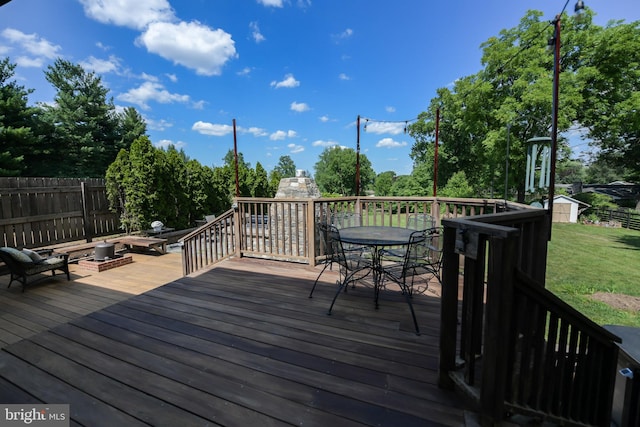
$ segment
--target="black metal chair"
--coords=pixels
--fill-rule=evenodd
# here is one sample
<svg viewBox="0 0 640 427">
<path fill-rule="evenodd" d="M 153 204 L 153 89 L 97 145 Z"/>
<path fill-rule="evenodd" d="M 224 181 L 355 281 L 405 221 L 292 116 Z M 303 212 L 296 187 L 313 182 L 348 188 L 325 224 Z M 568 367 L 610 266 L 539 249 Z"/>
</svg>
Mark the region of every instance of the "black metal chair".
<svg viewBox="0 0 640 427">
<path fill-rule="evenodd" d="M 435 277 L 441 284 L 440 274 L 442 255 L 442 234 L 437 227 L 412 233 L 405 251 L 401 254 L 385 251 L 381 255 L 381 266 L 383 274 L 383 280 L 388 279 L 398 284 L 409 306 L 416 331 L 419 335 L 419 329 L 412 302 L 413 292 L 422 293 L 428 289 L 430 279 Z M 417 277 L 423 285 L 415 285 Z"/>
<path fill-rule="evenodd" d="M 332 225 L 319 222 L 318 226 L 320 238 L 321 248 L 324 248 L 326 255 L 323 268 L 317 277 L 308 297 L 311 298 L 321 276 L 327 268 L 332 269 L 334 263 L 339 266 L 340 278 L 338 282 L 344 285 L 362 278 L 369 274 L 370 270 L 371 264 L 365 257 L 365 249 L 360 247 L 346 249 L 340 239 L 338 228 Z M 369 269 L 365 274 L 357 274 L 365 269 Z"/>
<path fill-rule="evenodd" d="M 435 227 L 435 221 L 433 217 L 429 214 L 423 213 L 414 213 L 408 215 L 407 222 L 407 228 L 418 230 L 426 230 Z"/>
</svg>

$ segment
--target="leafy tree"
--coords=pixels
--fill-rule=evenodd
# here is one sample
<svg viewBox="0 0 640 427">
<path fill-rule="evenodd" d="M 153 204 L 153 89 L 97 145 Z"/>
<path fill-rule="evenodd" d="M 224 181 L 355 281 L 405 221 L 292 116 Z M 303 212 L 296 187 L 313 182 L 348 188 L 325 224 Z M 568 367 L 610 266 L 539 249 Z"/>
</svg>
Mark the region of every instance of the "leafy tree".
<svg viewBox="0 0 640 427">
<path fill-rule="evenodd" d="M 43 132 L 42 149 L 50 155 L 40 159 L 44 164 L 34 165 L 33 170 L 48 176 L 77 177 L 103 177 L 108 166 L 115 158 L 121 148 L 128 148 L 125 140 L 118 135 L 118 122 L 112 100 L 107 100 L 108 89 L 103 86 L 101 78 L 92 73 L 87 73 L 81 66 L 62 59 L 58 59 L 45 72 L 46 79 L 56 88 L 55 105 L 43 105 Z"/>
<path fill-rule="evenodd" d="M 624 180 L 624 177 L 629 175 L 618 163 L 614 164 L 608 156 L 599 156 L 587 166 L 585 175 L 584 182 L 594 184 L 606 184 L 611 182 Z"/>
<path fill-rule="evenodd" d="M 212 184 L 214 180 L 213 177 L 213 170 L 206 166 L 201 165 L 197 160 L 190 160 L 186 163 L 187 177 L 187 181 L 186 190 L 188 199 L 191 201 L 192 207 L 188 223 L 193 224 L 196 220 L 201 219 L 206 215 L 223 213 L 229 207 L 220 208 L 216 206 L 217 196 Z"/>
<path fill-rule="evenodd" d="M 172 144 L 166 150 L 158 149 L 156 151 L 157 186 L 155 190 L 157 194 L 154 212 L 157 212 L 158 219 L 168 226 L 179 228 L 188 228 L 192 223 L 191 219 L 192 203 L 187 190 L 188 186 L 187 163 L 189 160 L 183 150 L 178 151 Z"/>
<path fill-rule="evenodd" d="M 423 190 L 415 179 L 412 175 L 400 175 L 402 176 L 397 176 L 395 180 L 391 189 L 391 196 L 397 196 L 404 197 L 415 196 L 416 194 L 420 194 Z"/>
<path fill-rule="evenodd" d="M 0 62 L 0 176 L 16 176 L 21 174 L 25 168 L 25 156 L 33 150 L 36 140 L 32 129 L 33 119 L 37 110 L 27 105 L 28 96 L 33 90 L 27 90 L 22 86 L 18 85 L 15 80 L 10 80 L 14 77 L 15 64 L 11 64 L 8 57 Z"/>
<path fill-rule="evenodd" d="M 330 147 L 324 150 L 320 155 L 319 161 L 315 165 L 315 180 L 321 192 L 326 193 L 333 193 L 345 195 L 356 195 L 356 151 L 350 148 Z M 361 191 L 372 186 L 375 178 L 375 174 L 368 159 L 365 155 L 360 154 L 360 187 Z"/>
<path fill-rule="evenodd" d="M 416 165 L 412 171 L 411 175 L 415 183 L 419 189 L 414 195 L 419 196 L 429 196 L 433 195 L 433 166 L 429 163 L 421 163 Z"/>
<path fill-rule="evenodd" d="M 252 171 L 250 163 L 244 161 L 243 153 L 239 152 L 238 155 L 238 179 L 239 195 L 242 197 L 250 197 L 251 193 Z M 230 198 L 235 197 L 235 174 L 236 168 L 235 163 L 235 154 L 233 150 L 229 150 L 223 158 L 224 162 L 224 166 L 222 167 L 224 171 L 224 175 L 229 177 L 227 181 L 229 185 Z"/>
<path fill-rule="evenodd" d="M 601 149 L 598 155 L 609 163 L 627 171 L 629 180 L 640 180 L 640 93 L 640 21 L 627 24 L 620 22 L 611 23 L 601 31 L 591 31 L 583 55 L 584 59 L 578 71 L 582 95 L 585 101 L 578 120 L 589 129 L 589 137 L 594 140 L 594 144 Z"/>
<path fill-rule="evenodd" d="M 266 171 L 263 167 L 260 162 L 257 162 L 252 183 L 251 184 L 251 193 L 252 197 L 271 197 L 270 188 L 268 180 Z"/>
<path fill-rule="evenodd" d="M 611 197 L 607 195 L 598 193 L 590 192 L 573 195 L 573 198 L 588 204 L 593 208 L 604 208 L 615 209 L 618 207 Z"/>
<path fill-rule="evenodd" d="M 296 173 L 296 167 L 293 161 L 290 156 L 284 155 L 279 158 L 279 162 L 273 170 L 279 172 L 282 178 L 294 177 Z"/>
<path fill-rule="evenodd" d="M 273 169 L 275 170 L 270 171 L 268 178 L 269 184 L 270 197 L 272 197 L 277 193 L 281 179 L 283 178 L 282 173 L 277 170 Z"/>
<path fill-rule="evenodd" d="M 157 203 L 158 195 L 158 178 L 156 158 L 156 150 L 147 137 L 140 137 L 132 144 L 129 152 L 121 150 L 114 162 L 110 164 L 106 172 L 107 190 L 110 203 L 113 209 L 120 213 L 120 219 L 121 225 L 127 232 L 146 229 L 152 221 L 157 220 L 165 221 L 158 217 Z"/>
<path fill-rule="evenodd" d="M 440 192 L 440 195 L 444 197 L 456 197 L 460 198 L 473 197 L 474 195 L 474 190 L 467 180 L 466 176 L 464 171 L 459 171 L 454 174 L 447 182 Z"/>
<path fill-rule="evenodd" d="M 391 171 L 387 171 L 379 174 L 376 177 L 374 185 L 375 195 L 378 196 L 387 196 L 391 195 L 392 186 L 396 176 L 395 172 Z"/>
<path fill-rule="evenodd" d="M 586 169 L 583 163 L 579 160 L 564 159 L 557 163 L 557 167 L 556 171 L 557 177 L 556 182 L 564 184 L 571 184 L 575 182 L 584 182 L 586 175 Z"/>
<path fill-rule="evenodd" d="M 426 112 L 420 114 L 418 121 L 409 126 L 410 134 L 417 140 L 412 149 L 411 156 L 417 164 L 434 162 L 435 117 L 437 109 L 441 109 L 438 182 L 447 182 L 457 171 L 464 171 L 469 182 L 473 182 L 478 196 L 485 189 L 492 188 L 494 183 L 504 183 L 506 145 L 508 139 L 510 164 L 508 187 L 518 189 L 518 199 L 524 201 L 526 141 L 533 137 L 548 135 L 551 124 L 553 56 L 547 51 L 547 40 L 542 34 L 551 35 L 553 30 L 549 23 L 540 20 L 541 12 L 529 11 L 522 19 L 517 27 L 501 31 L 499 36 L 491 38 L 482 45 L 484 69 L 474 75 L 458 79 L 452 88 L 440 88 Z M 561 103 L 557 125 L 560 132 L 567 130 L 575 121 L 582 97 L 576 82 L 575 70 L 579 66 L 581 50 L 575 47 L 580 41 L 576 34 L 576 23 L 571 17 L 563 16 L 563 37 L 561 69 L 565 71 L 560 79 Z M 581 30 L 591 27 L 590 22 L 581 25 Z"/>
</svg>

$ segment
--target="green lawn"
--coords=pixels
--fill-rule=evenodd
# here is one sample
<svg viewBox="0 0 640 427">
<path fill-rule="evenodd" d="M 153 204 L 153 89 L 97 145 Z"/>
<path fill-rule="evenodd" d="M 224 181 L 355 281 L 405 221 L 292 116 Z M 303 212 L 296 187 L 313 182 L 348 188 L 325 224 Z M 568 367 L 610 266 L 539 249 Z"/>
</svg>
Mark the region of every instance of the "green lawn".
<svg viewBox="0 0 640 427">
<path fill-rule="evenodd" d="M 574 224 L 554 224 L 549 249 L 547 268 L 547 288 L 600 325 L 614 324 L 640 327 L 640 311 L 632 311 L 615 309 L 604 303 L 595 300 L 590 296 L 597 292 L 612 293 L 640 297 L 640 232 L 621 228 L 612 228 Z"/>
</svg>

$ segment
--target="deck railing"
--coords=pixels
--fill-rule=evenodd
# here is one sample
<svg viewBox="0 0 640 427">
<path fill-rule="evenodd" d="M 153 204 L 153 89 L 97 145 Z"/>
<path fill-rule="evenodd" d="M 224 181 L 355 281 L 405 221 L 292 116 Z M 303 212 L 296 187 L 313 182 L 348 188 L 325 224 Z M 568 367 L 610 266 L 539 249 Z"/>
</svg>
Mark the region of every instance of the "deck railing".
<svg viewBox="0 0 640 427">
<path fill-rule="evenodd" d="M 214 221 L 207 223 L 180 239 L 180 242 L 183 244 L 182 253 L 183 274 L 186 275 L 202 269 L 235 255 L 236 253 L 236 237 L 238 232 L 236 226 L 236 212 L 232 209 L 217 217 Z"/>
<path fill-rule="evenodd" d="M 342 198 L 298 199 L 237 198 L 233 209 L 213 221 L 202 226 L 183 238 L 184 250 L 184 274 L 190 274 L 231 256 L 268 258 L 314 265 L 324 256 L 320 250 L 316 224 L 320 222 L 337 223 L 341 226 L 358 225 L 406 225 L 410 215 L 420 213 L 430 214 L 439 223 L 442 218 L 457 218 L 505 211 L 516 206 L 503 200 L 418 197 L 410 198 L 376 197 L 346 197 Z M 225 240 L 216 243 L 217 238 Z"/>
<path fill-rule="evenodd" d="M 617 356 L 616 337 L 597 325 L 556 297 L 544 288 L 547 247 L 550 223 L 546 211 L 530 210 L 443 221 L 444 235 L 440 348 L 440 385 L 447 388 L 459 387 L 475 399 L 486 424 L 500 423 L 508 412 L 522 413 L 568 425 L 610 425 Z M 462 295 L 457 294 L 462 273 Z"/>
</svg>

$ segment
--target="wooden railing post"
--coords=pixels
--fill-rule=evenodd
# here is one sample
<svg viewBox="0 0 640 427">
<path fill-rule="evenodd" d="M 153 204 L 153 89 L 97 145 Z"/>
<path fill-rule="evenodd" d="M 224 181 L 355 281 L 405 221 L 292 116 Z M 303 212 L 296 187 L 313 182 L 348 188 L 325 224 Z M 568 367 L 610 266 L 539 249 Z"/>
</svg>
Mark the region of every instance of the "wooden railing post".
<svg viewBox="0 0 640 427">
<path fill-rule="evenodd" d="M 237 200 L 235 200 L 233 204 L 234 214 L 233 212 L 234 218 L 234 227 L 235 231 L 234 235 L 235 243 L 235 256 L 240 257 L 242 253 L 242 241 L 244 237 L 244 233 L 242 232 L 241 215 L 240 213 L 241 209 Z"/>
<path fill-rule="evenodd" d="M 439 373 L 438 383 L 440 387 L 448 389 L 453 389 L 455 384 L 449 374 L 455 370 L 456 366 L 455 362 L 456 356 L 458 311 L 458 289 L 459 255 L 455 252 L 456 228 L 445 227 L 444 231 L 443 252 L 442 277 L 441 315 L 440 332 L 440 350 Z"/>
<path fill-rule="evenodd" d="M 504 237 L 490 237 L 490 254 L 488 268 L 485 323 L 484 353 L 480 397 L 481 412 L 488 423 L 500 423 L 504 417 L 506 392 L 508 377 L 508 361 L 509 347 L 513 344 L 504 339 L 510 336 L 509 331 L 511 320 L 515 272 L 517 236 Z"/>
<path fill-rule="evenodd" d="M 431 211 L 431 217 L 435 219 L 435 225 L 436 227 L 440 227 L 441 223 L 440 210 L 440 205 L 437 198 L 434 198 L 432 202 Z"/>
</svg>

